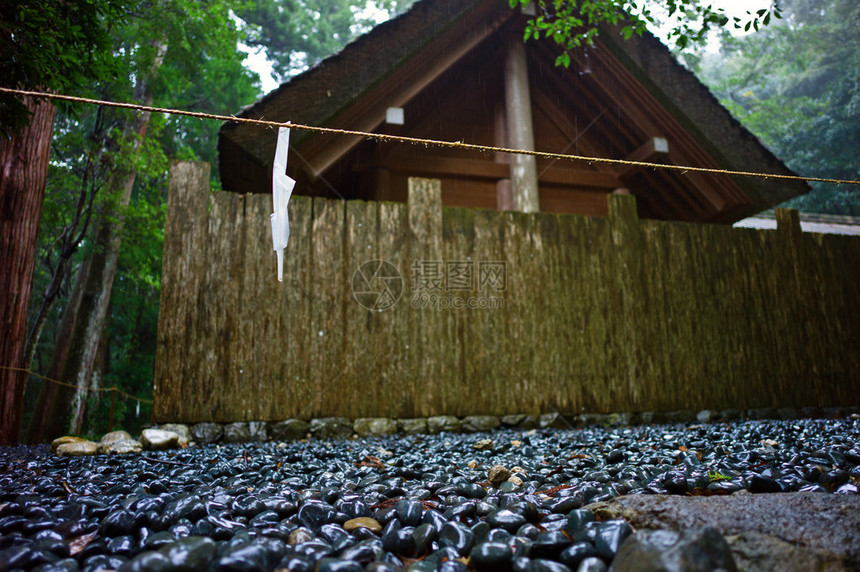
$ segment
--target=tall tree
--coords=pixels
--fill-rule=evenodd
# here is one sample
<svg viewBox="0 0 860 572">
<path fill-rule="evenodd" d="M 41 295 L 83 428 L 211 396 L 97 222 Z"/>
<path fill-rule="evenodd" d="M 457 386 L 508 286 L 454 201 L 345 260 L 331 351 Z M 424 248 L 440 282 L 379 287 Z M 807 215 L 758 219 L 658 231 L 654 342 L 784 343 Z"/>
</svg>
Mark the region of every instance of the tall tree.
<svg viewBox="0 0 860 572">
<path fill-rule="evenodd" d="M 405 10 L 415 0 L 253 0 L 241 16 L 254 27 L 246 41 L 249 45 L 264 47 L 278 77 L 282 81 L 314 64 L 321 59 L 336 52 L 356 36 L 368 30 L 376 22 L 368 10 L 369 6 L 389 16 Z"/>
<path fill-rule="evenodd" d="M 702 58 L 699 71 L 704 80 L 733 114 L 791 168 L 806 176 L 860 180 L 860 31 L 856 24 L 860 16 L 860 5 L 853 0 L 786 0 L 784 4 L 785 16 L 779 23 L 758 34 L 740 38 L 724 38 L 721 54 Z M 789 201 L 786 205 L 806 211 L 860 216 L 860 192 L 854 187 L 814 182 L 811 193 Z"/>
<path fill-rule="evenodd" d="M 0 266 L 0 291 L 5 292 L 0 302 L 0 367 L 0 446 L 17 442 L 21 416 L 21 405 L 26 377 L 22 371 L 26 333 L 26 315 L 29 301 L 38 226 L 43 202 L 52 127 L 56 111 L 51 104 L 4 93 L 0 97 L 0 250 L 3 262 Z M 4 87 L 32 89 L 64 89 L 82 84 L 107 73 L 108 67 L 98 57 L 107 43 L 107 22 L 121 17 L 120 4 L 117 0 L 86 0 L 79 2 L 60 0 L 46 0 L 37 2 L 3 3 L 0 7 L 0 81 Z"/>
<path fill-rule="evenodd" d="M 45 388 L 38 405 L 51 413 L 32 420 L 30 438 L 38 440 L 64 432 L 69 400 L 75 403 L 69 426 L 74 433 L 82 431 L 86 402 L 84 396 L 92 388 L 93 372 L 99 348 L 112 346 L 101 341 L 109 314 L 111 296 L 121 254 L 125 221 L 134 190 L 152 185 L 138 176 L 143 172 L 144 179 L 155 177 L 164 183 L 165 155 L 185 159 L 214 159 L 214 135 L 217 128 L 212 122 L 156 116 L 158 128 L 154 136 L 149 136 L 154 117 L 147 113 L 107 111 L 109 128 L 98 131 L 100 142 L 91 146 L 100 156 L 101 168 L 92 175 L 101 187 L 97 221 L 86 252 L 92 257 L 77 274 L 71 291 L 81 295 L 64 306 L 62 323 L 75 325 L 70 335 L 59 338 L 54 346 L 50 371 L 57 372 L 60 379 L 74 382 L 78 387 L 73 400 L 66 390 L 52 396 L 53 388 Z M 232 14 L 233 3 L 227 0 L 203 4 L 194 0 L 140 1 L 126 25 L 113 30 L 114 44 L 113 53 L 123 71 L 110 81 L 103 82 L 96 88 L 101 97 L 169 107 L 219 112 L 249 103 L 257 92 L 253 75 L 242 67 L 243 54 L 237 48 L 238 41 L 243 35 Z M 163 198 L 163 184 L 156 193 L 160 202 Z M 159 165 L 162 172 L 153 173 L 152 168 Z"/>
</svg>

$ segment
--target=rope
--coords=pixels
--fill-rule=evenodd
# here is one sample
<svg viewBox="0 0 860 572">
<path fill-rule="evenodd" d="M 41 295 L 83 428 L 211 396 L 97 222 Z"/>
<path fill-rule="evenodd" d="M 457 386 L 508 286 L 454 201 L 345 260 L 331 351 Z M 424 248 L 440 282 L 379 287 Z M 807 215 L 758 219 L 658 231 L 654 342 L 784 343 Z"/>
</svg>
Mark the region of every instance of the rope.
<svg viewBox="0 0 860 572">
<path fill-rule="evenodd" d="M 23 372 L 45 381 L 70 388 L 77 389 L 77 385 L 72 384 L 43 376 L 25 368 L 4 366 L 0 366 L 0 369 L 10 371 Z M 109 387 L 91 388 L 84 389 L 86 392 L 97 391 L 113 391 L 131 399 L 141 402 L 152 404 L 152 400 L 150 400 L 132 395 L 114 386 Z"/>
<path fill-rule="evenodd" d="M 410 144 L 471 150 L 490 153 L 495 152 L 535 156 L 544 158 L 641 167 L 688 172 L 694 172 L 774 179 L 854 185 L 860 185 L 860 181 L 743 171 L 661 164 L 647 162 L 584 156 L 579 155 L 515 149 L 458 142 L 436 140 L 334 128 L 304 125 L 300 124 L 213 114 L 127 103 L 109 101 L 59 94 L 13 89 L 0 87 L 0 92 L 12 94 L 142 111 L 168 114 L 271 127 L 288 127 L 292 129 L 341 135 L 359 136 L 389 142 L 402 142 Z"/>
</svg>

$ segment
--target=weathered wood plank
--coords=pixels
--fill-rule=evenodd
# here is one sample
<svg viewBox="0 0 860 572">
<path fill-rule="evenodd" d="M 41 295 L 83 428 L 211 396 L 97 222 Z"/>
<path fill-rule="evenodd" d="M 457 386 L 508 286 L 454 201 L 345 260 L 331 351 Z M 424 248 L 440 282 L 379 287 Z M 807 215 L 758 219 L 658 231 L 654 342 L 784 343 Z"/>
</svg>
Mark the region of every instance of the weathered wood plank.
<svg viewBox="0 0 860 572">
<path fill-rule="evenodd" d="M 290 202 L 291 236 L 285 259 L 285 281 L 278 284 L 268 228 L 270 199 L 215 192 L 207 214 L 208 187 L 201 170 L 195 182 L 171 181 L 154 396 L 154 420 L 201 421 L 271 420 L 325 416 L 411 416 L 600 411 L 831 405 L 853 403 L 860 392 L 860 357 L 855 347 L 860 335 L 860 240 L 798 233 L 790 211 L 776 232 L 638 220 L 632 197 L 610 196 L 609 218 L 442 208 L 439 182 L 414 179 L 409 204 L 347 202 L 295 197 Z M 401 299 L 381 311 L 364 309 L 354 296 L 355 271 L 368 259 L 390 262 L 402 278 Z M 467 304 L 501 298 L 503 307 L 450 308 L 455 295 Z M 502 275 L 482 275 L 482 263 L 504 263 Z M 458 283 L 465 268 L 473 273 L 471 284 Z"/>
<path fill-rule="evenodd" d="M 207 246 L 209 163 L 174 162 L 171 164 L 165 232 L 172 239 L 164 243 L 159 321 L 154 374 L 154 391 L 163 397 L 154 403 L 153 414 L 155 418 L 179 418 L 173 404 L 182 402 L 183 391 L 193 393 L 197 388 L 188 376 L 196 374 L 195 363 L 185 360 L 184 340 L 195 333 L 196 305 L 192 303 L 201 294 Z"/>
</svg>

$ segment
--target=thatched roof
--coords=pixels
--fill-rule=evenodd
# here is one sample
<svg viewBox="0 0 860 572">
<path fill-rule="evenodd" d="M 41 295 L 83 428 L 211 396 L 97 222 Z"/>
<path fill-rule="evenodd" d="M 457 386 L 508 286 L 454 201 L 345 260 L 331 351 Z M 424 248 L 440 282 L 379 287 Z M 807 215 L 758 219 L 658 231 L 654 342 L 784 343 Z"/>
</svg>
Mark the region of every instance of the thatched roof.
<svg viewBox="0 0 860 572">
<path fill-rule="evenodd" d="M 458 134 L 456 129 L 470 118 L 457 119 L 455 106 L 480 96 L 484 101 L 503 89 L 484 84 L 498 80 L 497 46 L 501 39 L 520 32 L 523 19 L 502 0 L 420 0 L 408 12 L 380 25 L 305 72 L 298 75 L 238 114 L 242 117 L 381 132 L 387 107 L 406 107 L 409 114 L 424 118 L 424 127 L 402 133 L 419 136 L 436 135 L 480 143 L 480 128 Z M 528 42 L 533 107 L 541 108 L 546 120 L 536 117 L 535 134 L 539 150 L 562 152 L 564 141 L 576 140 L 577 148 L 613 158 L 633 157 L 652 136 L 665 136 L 673 149 L 666 160 L 677 164 L 780 174 L 793 174 L 759 140 L 740 125 L 693 74 L 678 63 L 666 47 L 650 34 L 623 40 L 618 29 L 604 29 L 597 46 L 588 53 L 591 74 L 580 74 L 586 53 L 576 52 L 570 71 L 553 66 L 558 48 L 547 42 Z M 809 191 L 807 184 L 797 181 L 646 171 L 634 173 L 603 170 L 603 175 L 620 176 L 639 198 L 647 217 L 732 222 Z M 269 192 L 275 139 L 273 131 L 253 125 L 225 124 L 219 135 L 219 168 L 224 189 L 239 192 Z M 356 171 L 356 151 L 366 143 L 358 138 L 294 132 L 288 172 L 300 181 L 297 191 L 321 192 L 313 185 L 321 177 L 351 185 L 349 171 Z M 451 118 L 451 125 L 427 127 L 434 115 Z M 410 151 L 411 165 L 422 163 L 418 151 Z M 572 174 L 596 167 L 582 164 Z M 419 150 L 430 160 L 433 150 Z"/>
</svg>

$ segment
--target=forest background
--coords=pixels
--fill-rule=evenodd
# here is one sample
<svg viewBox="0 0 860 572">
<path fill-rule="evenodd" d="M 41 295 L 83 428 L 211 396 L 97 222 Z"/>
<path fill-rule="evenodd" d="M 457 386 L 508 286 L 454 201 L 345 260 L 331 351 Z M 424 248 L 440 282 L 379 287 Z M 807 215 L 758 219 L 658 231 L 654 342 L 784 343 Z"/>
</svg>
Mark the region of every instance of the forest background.
<svg viewBox="0 0 860 572">
<path fill-rule="evenodd" d="M 171 159 L 215 161 L 218 122 L 161 114 L 145 114 L 79 105 L 62 105 L 55 120 L 28 320 L 26 362 L 33 372 L 92 388 L 115 386 L 125 392 L 112 401 L 107 392 L 77 390 L 46 383 L 30 375 L 24 396 L 20 441 L 37 442 L 67 432 L 94 436 L 105 432 L 113 409 L 113 425 L 134 432 L 149 421 L 158 315 L 168 168 Z M 101 64 L 105 69 L 92 83 L 77 85 L 71 94 L 115 101 L 130 101 L 226 115 L 254 102 L 263 92 L 259 75 L 247 67 L 248 51 L 266 54 L 276 82 L 286 81 L 384 19 L 407 9 L 412 0 L 213 0 L 204 4 L 194 0 L 141 0 L 123 3 L 122 12 L 108 30 L 109 44 Z M 726 107 L 794 171 L 809 177 L 860 179 L 860 27 L 860 5 L 853 0 L 782 0 L 778 12 L 752 13 L 737 25 L 762 29 L 735 38 L 731 21 L 715 21 L 696 43 L 690 30 L 663 36 L 683 63 L 696 73 Z M 849 187 L 814 183 L 812 192 L 782 205 L 810 212 L 860 216 L 860 193 Z M 213 169 L 211 188 L 219 188 L 217 170 Z"/>
</svg>

